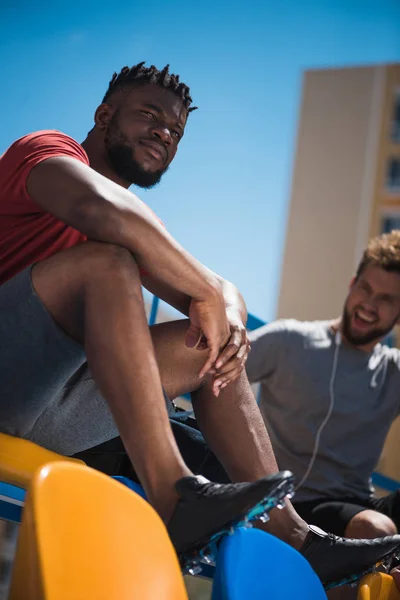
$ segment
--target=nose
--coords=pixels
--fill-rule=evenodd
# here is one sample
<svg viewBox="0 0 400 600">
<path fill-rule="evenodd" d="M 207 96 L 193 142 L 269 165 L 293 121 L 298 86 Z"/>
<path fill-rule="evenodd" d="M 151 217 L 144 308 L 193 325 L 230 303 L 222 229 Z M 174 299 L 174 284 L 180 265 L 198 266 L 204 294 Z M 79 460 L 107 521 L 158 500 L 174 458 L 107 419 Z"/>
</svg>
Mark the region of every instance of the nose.
<svg viewBox="0 0 400 600">
<path fill-rule="evenodd" d="M 166 125 L 160 124 L 158 124 L 152 128 L 152 134 L 161 141 L 162 141 L 164 145 L 168 145 L 169 146 L 172 142 L 172 137 L 169 129 Z"/>
<path fill-rule="evenodd" d="M 367 299 L 367 300 L 364 304 L 365 309 L 371 312 L 377 313 L 378 307 L 378 303 L 377 298 L 376 298 L 372 296 Z"/>
</svg>

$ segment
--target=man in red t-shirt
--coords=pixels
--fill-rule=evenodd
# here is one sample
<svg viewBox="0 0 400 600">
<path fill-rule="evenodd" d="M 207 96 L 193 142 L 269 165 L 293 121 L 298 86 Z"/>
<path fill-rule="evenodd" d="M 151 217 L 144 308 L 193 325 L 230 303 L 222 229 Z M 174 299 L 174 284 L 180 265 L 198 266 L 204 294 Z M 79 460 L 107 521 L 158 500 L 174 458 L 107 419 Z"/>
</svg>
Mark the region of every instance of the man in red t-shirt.
<svg viewBox="0 0 400 600">
<path fill-rule="evenodd" d="M 267 497 L 276 502 L 291 484 L 291 474 L 278 474 L 269 439 L 243 369 L 249 349 L 245 327 L 246 308 L 238 289 L 200 264 L 173 239 L 152 212 L 128 188 L 132 183 L 147 188 L 158 183 L 176 154 L 192 106 L 189 89 L 165 68 L 161 71 L 140 64 L 114 75 L 101 105 L 95 111 L 95 124 L 82 145 L 58 131 L 40 131 L 17 140 L 0 159 L 0 382 L 0 430 L 42 444 L 60 453 L 73 454 L 120 435 L 149 500 L 167 523 L 169 533 L 179 554 L 195 548 L 227 524 L 244 516 L 253 506 L 262 507 Z M 273 517 L 268 529 L 302 550 L 317 570 L 322 566 L 324 579 L 368 566 L 400 544 L 400 536 L 366 549 L 362 545 L 311 532 L 290 506 Z M 253 483 L 218 485 L 193 475 L 180 455 L 169 423 L 163 389 L 170 398 L 191 391 L 196 418 L 208 442 L 233 480 Z M 190 318 L 147 328 L 141 284 Z"/>
</svg>

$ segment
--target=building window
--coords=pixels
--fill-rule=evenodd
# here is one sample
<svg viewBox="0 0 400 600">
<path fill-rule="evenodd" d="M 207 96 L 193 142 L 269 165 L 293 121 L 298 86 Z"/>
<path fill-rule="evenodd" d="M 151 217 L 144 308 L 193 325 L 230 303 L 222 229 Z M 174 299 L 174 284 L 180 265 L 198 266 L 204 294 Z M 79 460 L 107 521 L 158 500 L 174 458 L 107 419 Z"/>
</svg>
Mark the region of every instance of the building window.
<svg viewBox="0 0 400 600">
<path fill-rule="evenodd" d="M 396 158 L 398 157 L 389 159 L 387 167 L 386 182 L 386 189 L 390 192 L 400 193 L 400 158 Z"/>
<path fill-rule="evenodd" d="M 389 233 L 394 230 L 400 230 L 400 213 L 397 217 L 397 215 L 383 216 L 382 220 L 381 233 Z"/>
<path fill-rule="evenodd" d="M 394 212 L 387 214 L 382 214 L 381 229 L 381 233 L 389 233 L 394 230 L 400 230 L 400 211 L 398 212 Z M 391 347 L 400 347 L 400 342 L 399 327 L 397 327 L 389 333 L 384 340 L 383 343 Z"/>
<path fill-rule="evenodd" d="M 395 91 L 394 97 L 394 101 L 393 114 L 391 126 L 391 137 L 392 141 L 396 143 L 400 143 L 400 86 Z"/>
</svg>

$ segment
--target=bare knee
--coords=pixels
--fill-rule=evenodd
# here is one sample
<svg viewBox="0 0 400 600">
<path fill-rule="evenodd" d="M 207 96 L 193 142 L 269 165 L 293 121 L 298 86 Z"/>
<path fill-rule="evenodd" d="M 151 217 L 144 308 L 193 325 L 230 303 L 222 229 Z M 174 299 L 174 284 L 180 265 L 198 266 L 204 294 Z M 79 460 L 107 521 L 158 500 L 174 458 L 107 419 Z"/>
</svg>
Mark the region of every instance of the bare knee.
<svg viewBox="0 0 400 600">
<path fill-rule="evenodd" d="M 102 279 L 106 276 L 108 281 L 128 271 L 132 280 L 139 279 L 139 271 L 133 255 L 124 248 L 111 244 L 90 241 L 58 253 L 36 264 L 32 271 L 32 279 L 35 287 L 41 296 L 40 289 L 53 289 L 56 294 L 57 288 L 66 288 L 68 295 L 74 295 L 84 289 L 84 285 L 88 282 Z"/>
<path fill-rule="evenodd" d="M 128 270 L 130 276 L 139 274 L 138 266 L 132 254 L 126 249 L 120 246 L 106 243 L 96 242 L 87 242 L 75 248 L 77 254 L 73 258 L 76 263 L 77 269 L 84 277 L 90 279 L 105 274 L 109 277 L 115 277 Z"/>
<path fill-rule="evenodd" d="M 181 319 L 183 320 L 166 322 L 155 325 L 151 327 L 151 334 L 163 386 L 168 396 L 172 399 L 189 392 L 193 392 L 205 384 L 206 378 L 199 380 L 199 373 L 207 358 L 208 350 L 198 350 L 195 348 L 188 348 L 185 344 L 185 338 L 190 323 L 188 319 Z"/>
<path fill-rule="evenodd" d="M 372 539 L 370 538 L 383 537 L 389 535 L 393 535 L 397 534 L 397 529 L 393 521 L 388 516 L 373 510 L 364 510 L 354 516 L 347 525 L 345 532 L 346 537 Z"/>
<path fill-rule="evenodd" d="M 128 250 L 115 245 L 98 242 L 86 242 L 80 245 L 60 252 L 36 264 L 32 270 L 32 280 L 33 286 L 42 302 L 56 322 L 74 339 L 81 341 L 83 333 L 85 308 L 90 298 L 101 297 L 107 291 L 108 296 L 114 294 L 122 295 L 135 293 L 138 301 L 142 303 L 141 285 L 138 267 L 133 256 Z"/>
</svg>

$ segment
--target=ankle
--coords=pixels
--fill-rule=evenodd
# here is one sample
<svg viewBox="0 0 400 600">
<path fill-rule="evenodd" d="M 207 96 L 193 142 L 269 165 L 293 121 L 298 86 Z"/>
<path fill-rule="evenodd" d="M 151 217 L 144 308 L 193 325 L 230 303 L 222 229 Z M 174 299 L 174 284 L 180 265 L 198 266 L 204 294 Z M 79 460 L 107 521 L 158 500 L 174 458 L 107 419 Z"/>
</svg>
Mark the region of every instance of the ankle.
<svg viewBox="0 0 400 600">
<path fill-rule="evenodd" d="M 173 478 L 169 477 L 167 482 L 165 479 L 154 481 L 152 481 L 150 485 L 145 486 L 146 495 L 150 503 L 160 516 L 165 523 L 169 521 L 173 513 L 179 498 L 176 488 L 176 482 L 184 477 L 193 476 L 193 473 L 185 466 L 182 468 L 177 470 Z"/>
<path fill-rule="evenodd" d="M 174 489 L 173 493 L 165 493 L 162 497 L 154 499 L 151 503 L 153 507 L 166 525 L 169 522 L 173 514 L 177 504 L 179 497 L 176 491 Z"/>
<path fill-rule="evenodd" d="M 282 510 L 276 508 L 271 511 L 270 515 L 270 519 L 266 524 L 259 523 L 257 527 L 277 537 L 297 550 L 300 550 L 309 531 L 307 523 L 302 519 L 299 516 L 290 504 Z"/>
</svg>

